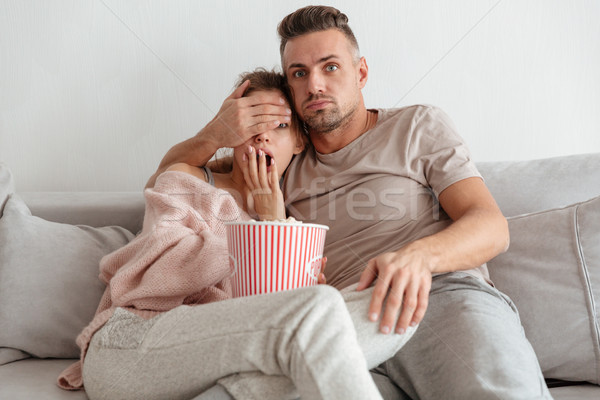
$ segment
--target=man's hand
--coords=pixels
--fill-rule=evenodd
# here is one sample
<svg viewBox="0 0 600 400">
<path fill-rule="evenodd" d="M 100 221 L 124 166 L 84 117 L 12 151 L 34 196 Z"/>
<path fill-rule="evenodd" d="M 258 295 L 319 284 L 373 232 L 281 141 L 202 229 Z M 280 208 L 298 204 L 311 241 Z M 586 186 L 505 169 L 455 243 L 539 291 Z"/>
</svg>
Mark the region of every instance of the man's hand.
<svg viewBox="0 0 600 400">
<path fill-rule="evenodd" d="M 251 193 L 253 201 L 253 207 L 260 220 L 286 219 L 284 200 L 279 184 L 279 176 L 275 160 L 271 158 L 271 165 L 267 167 L 265 153 L 259 150 L 258 159 L 253 147 L 249 146 L 246 153 L 244 153 L 244 160 L 241 167 L 246 184 Z"/>
<path fill-rule="evenodd" d="M 248 79 L 230 95 L 226 98 L 217 114 L 198 135 L 211 142 L 215 148 L 230 147 L 235 147 L 242 144 L 252 137 L 278 127 L 280 123 L 289 122 L 291 118 L 291 109 L 287 106 L 282 94 L 276 91 L 264 92 L 248 97 L 242 97 L 251 83 Z"/>
<path fill-rule="evenodd" d="M 251 83 L 248 79 L 230 95 L 226 98 L 217 114 L 205 127 L 192 137 L 173 146 L 162 159 L 157 170 L 148 180 L 146 188 L 153 187 L 157 177 L 171 166 L 177 163 L 184 163 L 194 166 L 204 166 L 213 156 L 220 147 L 236 147 L 252 137 L 266 131 L 274 129 L 281 123 L 290 121 L 291 111 L 282 96 L 274 91 L 268 92 L 264 91 L 253 96 L 247 97 L 242 97 Z"/>
<path fill-rule="evenodd" d="M 357 290 L 362 290 L 370 286 L 374 279 L 377 278 L 369 309 L 369 319 L 375 321 L 379 318 L 382 310 L 383 303 L 387 294 L 387 300 L 384 313 L 380 325 L 380 331 L 386 334 L 392 332 L 395 323 L 395 331 L 400 334 L 405 332 L 409 325 L 416 326 L 424 317 L 427 307 L 432 278 L 431 267 L 428 261 L 429 255 L 416 241 L 396 251 L 382 254 L 370 260 L 360 278 Z"/>
</svg>

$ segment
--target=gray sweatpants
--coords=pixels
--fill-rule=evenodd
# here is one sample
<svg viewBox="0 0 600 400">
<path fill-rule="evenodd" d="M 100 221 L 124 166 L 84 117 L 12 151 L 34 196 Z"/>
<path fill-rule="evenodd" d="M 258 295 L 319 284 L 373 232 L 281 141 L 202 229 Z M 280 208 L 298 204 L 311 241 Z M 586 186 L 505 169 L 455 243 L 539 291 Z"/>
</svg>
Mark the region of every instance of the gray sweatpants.
<svg viewBox="0 0 600 400">
<path fill-rule="evenodd" d="M 339 291 L 326 285 L 264 295 L 234 299 L 198 306 L 181 306 L 149 320 L 145 320 L 123 309 L 118 309 L 106 325 L 93 336 L 84 362 L 83 375 L 85 389 L 90 399 L 190 399 L 213 385 L 220 379 L 239 373 L 263 375 L 286 375 L 293 381 L 299 395 L 305 399 L 381 399 L 379 393 L 368 371 L 398 351 L 414 333 L 414 328 L 403 335 L 383 335 L 377 332 L 378 325 L 367 320 L 367 311 L 372 289 L 349 294 L 345 303 Z M 254 393 L 238 394 L 237 398 L 255 398 Z M 269 398 L 269 388 L 261 387 L 261 396 Z M 244 388 L 243 379 L 239 379 L 238 391 Z M 286 383 L 288 379 L 274 379 L 273 382 Z"/>
<path fill-rule="evenodd" d="M 551 399 L 534 351 L 525 335 L 515 306 L 507 296 L 481 280 L 460 271 L 434 277 L 430 294 L 429 306 L 417 332 L 400 352 L 373 371 L 377 383 L 385 399 L 435 399 L 520 400 Z"/>
</svg>

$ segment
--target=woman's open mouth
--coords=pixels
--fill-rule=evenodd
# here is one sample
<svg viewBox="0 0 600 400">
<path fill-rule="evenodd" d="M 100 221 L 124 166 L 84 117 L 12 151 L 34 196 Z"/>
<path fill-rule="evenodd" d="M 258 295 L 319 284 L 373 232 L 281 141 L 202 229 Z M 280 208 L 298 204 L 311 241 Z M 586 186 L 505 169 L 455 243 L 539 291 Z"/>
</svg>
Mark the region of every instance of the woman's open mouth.
<svg viewBox="0 0 600 400">
<path fill-rule="evenodd" d="M 266 165 L 267 167 L 271 166 L 271 162 L 272 158 L 270 155 L 265 153 Z M 257 162 L 261 161 L 260 160 L 260 157 L 257 153 Z"/>
</svg>

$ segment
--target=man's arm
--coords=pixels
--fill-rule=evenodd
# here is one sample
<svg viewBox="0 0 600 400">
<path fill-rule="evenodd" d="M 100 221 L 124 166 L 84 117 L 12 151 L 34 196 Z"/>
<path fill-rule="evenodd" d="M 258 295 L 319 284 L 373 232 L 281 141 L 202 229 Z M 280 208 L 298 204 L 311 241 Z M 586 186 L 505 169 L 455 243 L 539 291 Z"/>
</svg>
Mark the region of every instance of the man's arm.
<svg viewBox="0 0 600 400">
<path fill-rule="evenodd" d="M 385 253 L 370 260 L 360 279 L 358 291 L 368 287 L 374 279 L 378 278 L 369 309 L 369 318 L 374 321 L 378 319 L 385 296 L 389 293 L 385 311 L 380 324 L 381 332 L 391 332 L 401 308 L 401 313 L 396 326 L 396 332 L 403 333 L 409 325 L 415 325 L 421 321 L 427 308 L 432 273 L 447 272 L 475 268 L 488 261 L 508 248 L 509 240 L 508 224 L 482 179 L 474 177 L 465 179 L 453 184 L 440 193 L 439 200 L 442 207 L 454 222 L 444 230 L 413 242 L 395 252 Z"/>
<path fill-rule="evenodd" d="M 162 159 L 156 172 L 151 176 L 146 184 L 145 188 L 149 188 L 153 187 L 158 176 L 167 170 L 171 166 L 178 163 L 183 163 L 195 166 L 204 166 L 209 161 L 219 148 L 216 144 L 211 142 L 208 137 L 203 136 L 201 130 L 197 135 L 173 146 Z"/>
<path fill-rule="evenodd" d="M 174 163 L 184 163 L 195 166 L 204 166 L 220 147 L 236 147 L 256 135 L 275 128 L 281 123 L 290 121 L 291 111 L 280 94 L 273 92 L 263 92 L 258 95 L 250 97 L 243 96 L 251 81 L 244 81 L 230 96 L 226 98 L 216 116 L 199 132 L 195 136 L 172 147 L 163 158 L 157 170 L 150 178 L 146 184 L 146 188 L 153 187 L 157 177 Z"/>
</svg>

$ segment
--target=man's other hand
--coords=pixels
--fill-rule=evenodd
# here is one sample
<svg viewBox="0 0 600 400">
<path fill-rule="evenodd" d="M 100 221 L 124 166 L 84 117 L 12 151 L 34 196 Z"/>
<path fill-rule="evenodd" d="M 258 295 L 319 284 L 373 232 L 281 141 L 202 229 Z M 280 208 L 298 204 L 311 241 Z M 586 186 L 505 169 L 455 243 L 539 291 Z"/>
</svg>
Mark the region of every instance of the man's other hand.
<svg viewBox="0 0 600 400">
<path fill-rule="evenodd" d="M 394 329 L 396 333 L 403 334 L 409 326 L 415 326 L 423 319 L 428 305 L 429 293 L 431 287 L 432 277 L 427 254 L 417 243 L 413 242 L 397 251 L 384 253 L 370 260 L 360 278 L 357 290 L 362 290 L 368 287 L 377 277 L 368 313 L 369 319 L 376 322 L 381 314 L 384 302 L 387 296 L 384 312 L 380 324 L 380 332 L 388 334 Z"/>
</svg>

